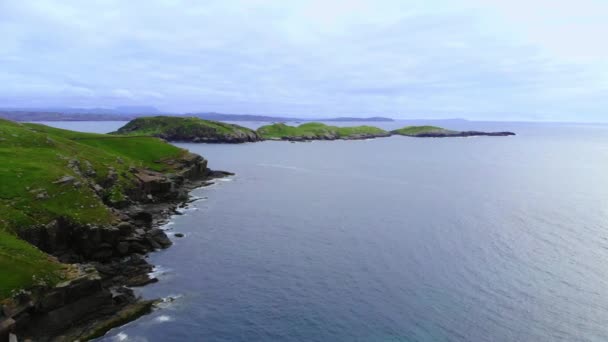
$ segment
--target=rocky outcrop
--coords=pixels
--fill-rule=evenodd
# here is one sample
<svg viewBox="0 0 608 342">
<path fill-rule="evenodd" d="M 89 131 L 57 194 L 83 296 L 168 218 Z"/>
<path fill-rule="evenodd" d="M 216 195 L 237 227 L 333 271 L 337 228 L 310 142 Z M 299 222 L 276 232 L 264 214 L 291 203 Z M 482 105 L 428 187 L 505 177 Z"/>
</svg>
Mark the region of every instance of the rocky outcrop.
<svg viewBox="0 0 608 342">
<path fill-rule="evenodd" d="M 110 289 L 103 284 L 103 277 L 92 267 L 77 269 L 78 274 L 74 279 L 59 284 L 52 288 L 41 286 L 20 294 L 17 298 L 4 302 L 0 309 L 0 340 L 5 341 L 9 334 L 38 341 L 66 341 L 85 340 L 100 336 L 106 331 L 133 318 L 149 312 L 152 308 L 154 301 L 143 301 L 134 296 L 133 291 L 125 287 Z"/>
<path fill-rule="evenodd" d="M 130 287 L 142 286 L 158 280 L 149 276 L 153 268 L 144 257 L 146 253 L 169 247 L 173 243 L 158 226 L 182 204 L 187 201 L 189 190 L 208 183 L 210 178 L 224 177 L 232 173 L 208 170 L 206 159 L 194 154 L 186 154 L 178 159 L 166 161 L 175 172 L 167 174 L 145 169 L 130 169 L 135 181 L 129 189 L 123 189 L 126 199 L 119 205 L 111 201 L 106 202 L 117 218 L 116 223 L 109 225 L 78 224 L 61 217 L 45 225 L 32 227 L 18 231 L 20 237 L 67 264 L 77 265 L 78 277 L 54 287 L 40 286 L 23 293 L 4 304 L 0 313 L 0 342 L 11 332 L 20 338 L 31 338 L 36 341 L 61 341 L 84 340 L 102 335 L 110 328 L 127 322 L 152 310 L 153 301 L 144 301 L 136 297 Z M 114 180 L 107 180 L 99 184 L 87 184 L 101 193 L 117 184 Z M 58 180 L 57 184 L 73 183 L 65 177 Z"/>
<path fill-rule="evenodd" d="M 112 134 L 129 135 L 146 135 L 158 137 L 168 141 L 179 142 L 212 143 L 237 143 L 254 142 L 262 140 L 258 133 L 248 128 L 233 124 L 230 124 L 217 121 L 204 120 L 193 117 L 158 116 L 154 117 L 143 117 L 131 121 Z"/>
</svg>

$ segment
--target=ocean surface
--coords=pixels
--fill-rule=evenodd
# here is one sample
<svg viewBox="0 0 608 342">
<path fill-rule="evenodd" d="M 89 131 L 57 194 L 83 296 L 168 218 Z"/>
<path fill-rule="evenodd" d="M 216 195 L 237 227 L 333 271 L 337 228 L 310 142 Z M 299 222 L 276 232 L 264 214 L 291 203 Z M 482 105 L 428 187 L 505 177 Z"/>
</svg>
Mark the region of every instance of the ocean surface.
<svg viewBox="0 0 608 342">
<path fill-rule="evenodd" d="M 166 226 L 170 233 L 184 233 L 170 249 L 149 255 L 161 282 L 137 290 L 146 298 L 173 298 L 151 314 L 109 333 L 100 341 L 608 341 L 608 126 L 602 125 L 451 122 L 443 125 L 450 129 L 513 130 L 518 136 L 439 139 L 393 137 L 373 140 L 300 143 L 271 142 L 237 145 L 178 144 L 209 159 L 210 168 L 233 171 L 237 175 L 193 192 L 199 199 Z M 112 131 L 123 123 L 49 123 L 56 126 L 93 131 Z M 399 127 L 403 123 L 371 123 L 388 128 Z"/>
</svg>

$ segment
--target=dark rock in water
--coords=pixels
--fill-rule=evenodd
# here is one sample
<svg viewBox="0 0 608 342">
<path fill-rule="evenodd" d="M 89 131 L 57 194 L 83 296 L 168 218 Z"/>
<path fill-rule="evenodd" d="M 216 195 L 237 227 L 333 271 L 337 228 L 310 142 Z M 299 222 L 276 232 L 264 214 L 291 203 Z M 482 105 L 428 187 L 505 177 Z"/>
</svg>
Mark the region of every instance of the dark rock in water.
<svg viewBox="0 0 608 342">
<path fill-rule="evenodd" d="M 172 243 L 171 241 L 164 232 L 160 229 L 154 229 L 150 230 L 149 235 L 155 241 L 163 247 L 161 248 L 166 248 L 170 246 Z"/>
<path fill-rule="evenodd" d="M 141 274 L 136 276 L 132 277 L 127 280 L 125 285 L 131 287 L 139 287 L 158 282 L 157 278 L 150 277 L 149 275 L 145 274 Z"/>
<path fill-rule="evenodd" d="M 213 170 L 209 172 L 209 177 L 212 178 L 222 178 L 235 175 L 235 174 L 230 172 L 217 170 Z"/>
<path fill-rule="evenodd" d="M 180 238 L 184 237 L 184 234 L 180 233 L 175 233 L 174 236 L 178 238 Z"/>
</svg>

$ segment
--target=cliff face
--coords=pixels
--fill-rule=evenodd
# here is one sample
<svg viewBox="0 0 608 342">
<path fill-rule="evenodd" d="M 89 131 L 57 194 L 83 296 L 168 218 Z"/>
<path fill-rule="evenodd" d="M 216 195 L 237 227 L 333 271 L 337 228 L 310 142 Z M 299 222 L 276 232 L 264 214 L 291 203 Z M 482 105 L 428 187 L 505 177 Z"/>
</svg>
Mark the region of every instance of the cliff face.
<svg viewBox="0 0 608 342">
<path fill-rule="evenodd" d="M 146 253 L 171 246 L 171 240 L 157 226 L 188 199 L 188 190 L 207 183 L 210 178 L 224 176 L 228 173 L 208 170 L 206 159 L 154 138 L 140 137 L 112 137 L 59 130 L 40 125 L 14 123 L 0 120 L 0 155 L 7 157 L 1 170 L 0 205 L 3 212 L 0 222 L 0 291 L 0 341 L 5 341 L 9 333 L 39 341 L 85 339 L 98 336 L 114 326 L 125 323 L 150 310 L 153 303 L 138 299 L 129 287 L 140 286 L 156 281 L 148 275 L 153 267 L 143 258 Z"/>
<path fill-rule="evenodd" d="M 111 208 L 119 219 L 114 225 L 77 224 L 60 217 L 46 225 L 33 227 L 21 231 L 20 236 L 45 252 L 55 256 L 62 262 L 76 265 L 76 276 L 72 275 L 69 280 L 56 286 L 36 286 L 7 302 L 3 307 L 5 334 L 10 331 L 20 337 L 32 338 L 37 341 L 54 340 L 82 340 L 99 336 L 112 327 L 125 323 L 152 310 L 154 301 L 143 301 L 137 298 L 129 287 L 146 285 L 157 280 L 148 276 L 153 267 L 142 256 L 149 252 L 169 247 L 172 243 L 163 230 L 157 228 L 155 224 L 174 212 L 178 205 L 188 198 L 186 191 L 201 184 L 211 176 L 218 174 L 208 170 L 206 160 L 196 155 L 189 154 L 174 162 L 178 165 L 176 174 L 167 174 L 146 170 L 133 170 L 138 180 L 133 189 L 127 189 L 129 205 L 122 208 Z"/>
<path fill-rule="evenodd" d="M 253 142 L 261 140 L 260 136 L 253 130 L 237 125 L 195 118 L 160 116 L 155 117 L 145 117 L 136 119 L 131 121 L 112 134 L 123 135 L 142 135 L 158 137 L 170 141 L 205 143 L 236 143 Z"/>
</svg>

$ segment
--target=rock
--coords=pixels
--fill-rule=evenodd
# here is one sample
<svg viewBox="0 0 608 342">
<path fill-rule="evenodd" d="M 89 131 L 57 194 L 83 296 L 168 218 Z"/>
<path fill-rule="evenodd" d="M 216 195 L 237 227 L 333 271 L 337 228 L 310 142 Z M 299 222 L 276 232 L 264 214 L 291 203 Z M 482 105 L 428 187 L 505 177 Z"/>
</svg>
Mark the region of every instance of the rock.
<svg viewBox="0 0 608 342">
<path fill-rule="evenodd" d="M 44 200 L 49 198 L 49 196 L 47 192 L 45 191 L 43 191 L 36 194 L 36 199 L 39 200 Z"/>
<path fill-rule="evenodd" d="M 156 278 L 151 277 L 147 274 L 141 274 L 128 278 L 126 282 L 126 285 L 130 287 L 139 287 L 158 282 L 158 279 Z"/>
<path fill-rule="evenodd" d="M 128 253 L 129 249 L 129 243 L 125 242 L 119 242 L 117 245 L 116 249 L 119 254 L 121 255 L 125 255 Z"/>
<path fill-rule="evenodd" d="M 211 178 L 222 178 L 235 175 L 235 174 L 230 172 L 217 170 L 212 170 L 214 171 L 210 171 L 208 175 Z"/>
<path fill-rule="evenodd" d="M 72 176 L 66 175 L 62 177 L 54 182 L 52 183 L 55 184 L 65 185 L 68 184 L 73 184 L 76 180 L 76 178 Z"/>
<path fill-rule="evenodd" d="M 88 177 L 94 177 L 96 176 L 96 172 L 91 163 L 87 160 L 85 160 L 84 163 L 84 170 L 83 174 Z"/>
<path fill-rule="evenodd" d="M 137 253 L 144 254 L 148 252 L 149 250 L 149 248 L 138 242 L 131 242 L 129 246 L 129 251 L 131 251 Z"/>
<path fill-rule="evenodd" d="M 15 320 L 11 318 L 6 318 L 8 319 L 0 320 L 0 340 L 3 341 L 8 341 L 9 337 L 9 335 L 15 328 L 16 322 Z"/>
<path fill-rule="evenodd" d="M 180 233 L 175 233 L 174 236 L 178 238 L 180 238 L 184 237 L 184 234 Z"/>
<path fill-rule="evenodd" d="M 171 241 L 164 232 L 160 229 L 157 228 L 152 230 L 149 233 L 152 238 L 159 244 L 164 248 L 165 248 L 169 247 L 172 243 Z"/>
<path fill-rule="evenodd" d="M 115 183 L 118 179 L 118 174 L 114 168 L 112 167 L 108 167 L 108 173 L 106 179 L 106 187 L 108 188 L 115 184 Z"/>
<path fill-rule="evenodd" d="M 42 312 L 47 312 L 55 309 L 59 307 L 65 303 L 65 291 L 60 288 L 52 291 L 45 296 L 37 303 L 36 310 Z"/>
<path fill-rule="evenodd" d="M 120 233 L 120 235 L 125 236 L 131 235 L 135 230 L 135 229 L 132 224 L 131 224 L 128 222 L 120 222 L 117 227 Z"/>
<path fill-rule="evenodd" d="M 91 255 L 92 260 L 98 260 L 102 261 L 110 259 L 113 255 L 113 250 L 110 248 L 104 248 L 98 250 Z"/>
<path fill-rule="evenodd" d="M 151 226 L 153 221 L 153 217 L 151 213 L 146 211 L 138 211 L 136 212 L 130 213 L 129 215 L 136 225 L 142 227 L 149 227 Z"/>
<path fill-rule="evenodd" d="M 163 247 L 151 236 L 146 236 L 145 240 L 154 250 L 160 249 Z"/>
</svg>

